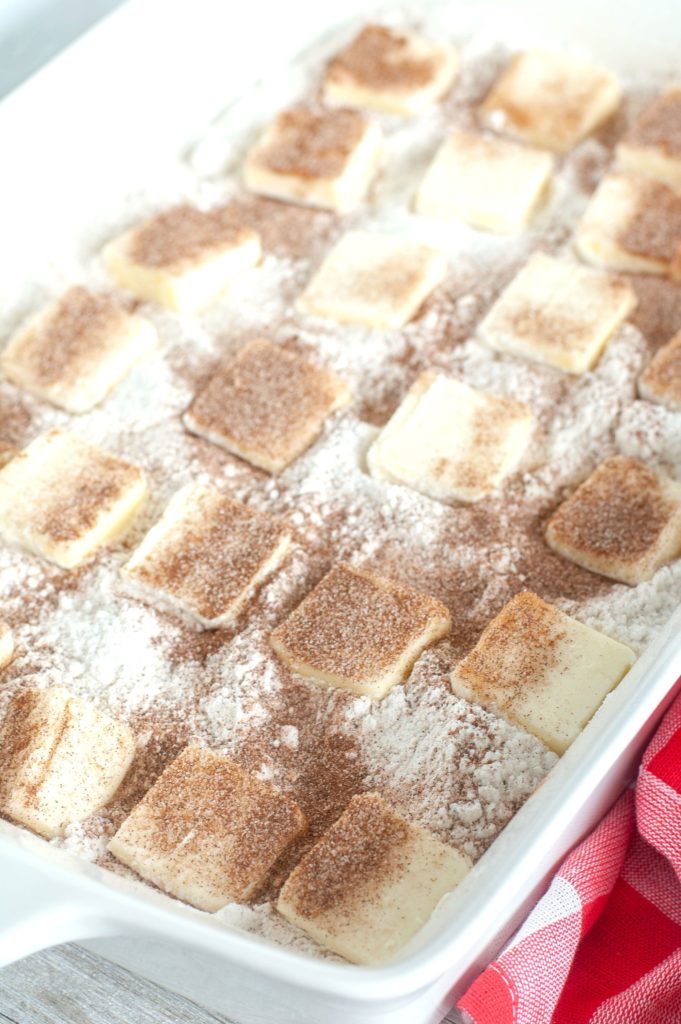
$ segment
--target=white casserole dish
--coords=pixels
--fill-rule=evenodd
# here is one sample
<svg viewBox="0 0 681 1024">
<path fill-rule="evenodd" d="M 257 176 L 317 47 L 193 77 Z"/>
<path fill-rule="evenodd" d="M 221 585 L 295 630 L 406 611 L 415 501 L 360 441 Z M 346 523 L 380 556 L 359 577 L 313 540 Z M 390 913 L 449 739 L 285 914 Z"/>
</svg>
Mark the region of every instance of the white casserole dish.
<svg viewBox="0 0 681 1024">
<path fill-rule="evenodd" d="M 8 963 L 43 947 L 75 939 L 92 941 L 93 950 L 242 1024 L 369 1024 L 375 1022 L 422 1024 L 439 1020 L 465 986 L 512 932 L 555 864 L 593 826 L 630 778 L 641 749 L 678 687 L 681 670 L 681 612 L 677 614 L 456 892 L 448 897 L 415 942 L 390 967 L 367 969 L 315 960 L 230 930 L 208 917 L 57 850 L 16 827 L 0 821 L 0 963 Z M 0 105 L 3 156 L 0 207 L 4 250 L 2 288 L 8 291 L 50 258 L 40 239 L 95 221 L 111 195 L 120 195 L 196 137 L 216 114 L 262 72 L 300 50 L 338 19 L 322 5 L 296 0 L 281 6 L 258 0 L 237 9 L 203 0 L 163 4 L 158 0 L 133 0 Z M 573 0 L 548 6 L 532 0 L 512 4 L 452 0 L 461 10 L 461 35 L 493 25 L 495 35 L 526 43 L 534 35 L 585 48 L 612 66 L 672 67 L 681 47 L 681 20 L 675 0 L 662 0 L 643 6 L 632 0 Z M 343 19 L 379 6 L 350 0 L 343 5 Z"/>
</svg>

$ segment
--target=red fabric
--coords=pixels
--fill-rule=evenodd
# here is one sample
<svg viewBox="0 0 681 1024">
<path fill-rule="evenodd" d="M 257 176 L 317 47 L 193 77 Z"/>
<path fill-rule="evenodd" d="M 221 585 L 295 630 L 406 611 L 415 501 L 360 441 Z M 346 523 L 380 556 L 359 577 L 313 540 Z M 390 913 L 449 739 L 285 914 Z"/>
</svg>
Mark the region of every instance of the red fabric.
<svg viewBox="0 0 681 1024">
<path fill-rule="evenodd" d="M 644 755 L 635 791 L 626 792 L 599 825 L 564 861 L 547 891 L 499 958 L 476 980 L 459 1002 L 459 1009 L 475 1024 L 681 1024 L 681 697 L 666 716 Z"/>
</svg>

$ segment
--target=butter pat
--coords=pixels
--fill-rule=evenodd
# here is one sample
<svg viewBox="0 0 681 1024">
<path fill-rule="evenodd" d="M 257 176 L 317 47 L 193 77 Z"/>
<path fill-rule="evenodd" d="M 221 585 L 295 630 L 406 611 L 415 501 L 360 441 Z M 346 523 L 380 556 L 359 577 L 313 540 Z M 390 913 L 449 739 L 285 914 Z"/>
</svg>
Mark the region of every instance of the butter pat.
<svg viewBox="0 0 681 1024">
<path fill-rule="evenodd" d="M 458 696 L 492 710 L 533 734 L 558 755 L 563 754 L 592 717 L 606 696 L 618 683 L 634 662 L 634 654 L 628 647 L 578 622 L 529 591 L 515 596 L 488 625 L 473 650 L 458 664 L 451 677 L 452 689 Z"/>
<path fill-rule="evenodd" d="M 168 893 L 204 911 L 213 912 L 231 902 L 246 902 L 265 881 L 278 858 L 306 829 L 305 818 L 296 804 L 282 793 L 251 775 L 235 762 L 217 753 L 196 747 L 188 747 L 164 772 L 124 822 L 107 847 L 116 858 Z"/>
<path fill-rule="evenodd" d="M 398 236 L 355 231 L 345 235 L 329 253 L 296 304 L 301 312 L 349 324 L 362 324 L 369 327 L 389 329 L 401 327 L 414 317 L 428 296 L 445 275 L 448 263 L 442 254 L 430 247 Z"/>
<path fill-rule="evenodd" d="M 384 697 L 391 688 L 405 679 L 415 661 L 425 648 L 447 634 L 452 626 L 448 610 L 437 599 L 369 572 L 340 564 L 331 570 L 279 627 L 272 633 L 271 644 L 277 654 L 293 671 L 310 678 L 322 686 L 338 687 L 376 699 Z"/>
<path fill-rule="evenodd" d="M 496 82 L 480 108 L 481 119 L 491 128 L 513 135 L 527 142 L 561 153 L 570 149 L 612 115 L 620 104 L 621 93 L 617 78 L 608 70 L 565 55 L 535 50 L 530 50 L 515 57 Z"/>
<path fill-rule="evenodd" d="M 350 394 L 344 382 L 334 373 L 314 365 L 303 358 L 263 339 L 254 339 L 244 346 L 233 361 L 214 375 L 196 397 L 183 419 L 187 429 L 258 467 L 273 473 L 282 471 L 311 445 L 320 433 L 327 417 L 350 401 Z"/>
<path fill-rule="evenodd" d="M 605 460 L 554 513 L 546 526 L 546 539 L 550 547 L 564 557 L 589 570 L 634 586 L 651 578 L 659 567 L 681 554 L 681 484 L 653 471 L 636 459 L 616 456 Z"/>
<path fill-rule="evenodd" d="M 415 202 L 415 209 L 420 214 L 441 219 L 457 219 L 474 227 L 500 233 L 512 233 L 520 230 L 527 224 L 546 192 L 551 178 L 554 162 L 551 154 L 499 138 L 458 130 L 451 135 L 438 151 L 419 188 Z"/>
<path fill-rule="evenodd" d="M 248 155 L 243 168 L 244 183 L 249 190 L 268 196 L 346 213 L 361 204 L 378 167 L 382 149 L 382 136 L 379 128 L 356 111 L 342 108 L 314 112 L 303 107 L 295 107 L 281 112 L 267 128 L 258 142 Z"/>
<path fill-rule="evenodd" d="M 438 100 L 451 86 L 458 72 L 460 63 L 457 52 L 452 47 L 434 43 L 411 31 L 403 31 L 376 24 L 366 25 L 354 40 L 329 62 L 324 81 L 324 95 L 327 100 L 357 108 L 366 107 L 400 115 L 412 115 L 424 110 Z"/>
<path fill-rule="evenodd" d="M 681 331 L 678 331 L 655 355 L 639 379 L 638 386 L 639 393 L 642 398 L 665 406 L 674 412 L 681 412 Z"/>
<path fill-rule="evenodd" d="M 37 438 L 0 470 L 0 536 L 6 543 L 15 544 L 64 568 L 73 568 L 83 563 L 96 551 L 124 531 L 147 493 L 146 479 L 141 469 L 63 430 L 56 429 Z"/>
<path fill-rule="evenodd" d="M 673 272 L 672 264 L 681 243 L 681 191 L 631 172 L 618 172 L 607 175 L 598 186 L 576 230 L 574 242 L 578 252 L 585 260 L 627 272 L 665 275 Z"/>
<path fill-rule="evenodd" d="M 190 484 L 177 493 L 167 507 L 161 519 L 149 532 L 122 570 L 124 576 L 141 587 L 143 591 L 188 614 L 205 628 L 217 628 L 232 623 L 243 610 L 259 584 L 279 566 L 290 546 L 290 536 L 273 517 L 249 509 L 212 487 Z"/>
<path fill-rule="evenodd" d="M 44 690 L 24 690 L 15 696 L 0 730 L 0 812 L 46 838 L 62 835 L 69 824 L 83 820 L 109 802 L 120 785 L 132 761 L 135 748 L 134 737 L 127 726 L 98 711 L 92 704 L 74 697 L 65 688 L 57 686 Z"/>
<path fill-rule="evenodd" d="M 442 500 L 477 501 L 497 490 L 505 478 L 516 469 L 525 451 L 533 430 L 533 417 L 528 407 L 517 401 L 479 391 L 444 375 L 426 372 L 417 379 L 398 408 L 369 449 L 366 462 L 372 476 L 408 486 L 430 497 Z"/>
<path fill-rule="evenodd" d="M 477 332 L 482 341 L 497 350 L 551 365 L 568 372 L 578 374 L 590 369 L 596 364 L 610 338 L 636 305 L 636 295 L 628 283 L 616 277 L 557 259 L 538 252 L 533 255 L 504 291 L 479 326 Z"/>
<path fill-rule="evenodd" d="M 675 85 L 661 93 L 643 112 L 616 148 L 616 154 L 619 164 L 626 169 L 665 181 L 681 188 L 681 133 L 679 129 L 681 122 L 681 86 Z"/>
<path fill-rule="evenodd" d="M 401 818 L 379 795 L 371 793 L 354 797 L 341 817 L 303 858 L 284 885 L 277 906 L 278 911 L 319 943 L 353 963 L 375 966 L 391 960 L 426 923 L 444 895 L 456 887 L 472 866 L 469 858 L 441 842 L 433 835 Z"/>
<path fill-rule="evenodd" d="M 199 311 L 217 299 L 237 274 L 256 265 L 260 261 L 261 249 L 259 236 L 249 227 L 237 223 L 228 207 L 205 212 L 189 205 L 182 205 L 159 214 L 115 239 L 106 246 L 102 255 L 105 268 L 117 284 L 144 300 L 158 303 L 178 312 L 191 313 Z"/>
<path fill-rule="evenodd" d="M 3 373 L 12 382 L 59 407 L 73 413 L 85 412 L 96 406 L 127 374 L 133 365 L 157 346 L 157 335 L 154 326 L 144 318 L 126 312 L 113 296 L 92 293 L 79 285 L 68 290 L 62 297 L 35 316 L 10 341 L 3 352 L 0 362 Z"/>
</svg>

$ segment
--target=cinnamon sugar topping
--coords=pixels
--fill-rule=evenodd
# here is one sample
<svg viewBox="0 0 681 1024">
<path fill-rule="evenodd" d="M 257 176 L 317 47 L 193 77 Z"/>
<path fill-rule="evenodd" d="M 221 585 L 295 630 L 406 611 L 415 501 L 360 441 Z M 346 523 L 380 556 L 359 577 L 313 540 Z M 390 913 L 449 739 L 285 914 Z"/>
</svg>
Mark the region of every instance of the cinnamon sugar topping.
<svg viewBox="0 0 681 1024">
<path fill-rule="evenodd" d="M 681 485 L 657 474 L 636 459 L 616 456 L 604 461 L 590 477 L 561 505 L 548 522 L 546 532 L 547 540 L 554 549 L 591 569 L 630 583 L 636 583 L 651 576 L 658 567 L 681 551 Z"/>
<path fill-rule="evenodd" d="M 185 609 L 202 623 L 214 627 L 233 620 L 258 582 L 281 561 L 289 545 L 289 537 L 281 523 L 269 516 L 251 510 L 213 488 L 190 485 L 173 498 L 160 523 L 153 528 L 123 570 L 126 577 L 144 585 Z"/>
<path fill-rule="evenodd" d="M 214 752 L 189 746 L 166 770 L 121 826 L 109 846 L 115 856 L 167 891 L 204 910 L 216 910 L 228 902 L 248 899 L 265 880 L 278 857 L 306 828 L 305 818 L 294 802 L 265 783 L 252 776 L 235 762 Z"/>
<path fill-rule="evenodd" d="M 178 272 L 216 252 L 226 248 L 237 248 L 256 236 L 247 225 L 236 223 L 229 209 L 222 207 L 207 212 L 185 204 L 159 214 L 137 229 L 131 239 L 129 254 L 131 261 L 147 267 L 153 267 Z"/>
<path fill-rule="evenodd" d="M 28 325 L 14 336 L 2 354 L 2 368 L 8 378 L 37 395 L 71 412 L 85 412 L 97 404 L 141 356 L 150 351 L 156 343 L 156 332 L 149 322 L 126 311 L 114 296 L 91 292 L 79 285 L 71 288 L 56 302 L 30 321 Z"/>
<path fill-rule="evenodd" d="M 54 430 L 36 439 L 0 471 L 0 533 L 9 542 L 19 544 L 65 567 L 78 565 L 94 550 L 122 530 L 146 493 L 145 476 L 139 468 L 62 430 Z"/>
<path fill-rule="evenodd" d="M 401 818 L 376 793 L 353 797 L 346 811 L 305 856 L 298 866 L 293 881 L 287 884 L 287 896 L 295 900 L 296 908 L 301 915 L 311 918 L 353 897 L 359 888 L 368 893 L 378 890 L 381 883 L 399 870 L 399 851 L 409 838 L 410 832 L 408 823 Z"/>
<path fill-rule="evenodd" d="M 557 649 L 567 635 L 559 617 L 549 605 L 527 590 L 515 596 L 484 630 L 476 646 L 457 667 L 456 675 L 468 683 L 483 702 L 493 700 L 501 712 L 525 690 L 542 685 L 551 669 L 555 666 Z"/>
<path fill-rule="evenodd" d="M 637 205 L 630 218 L 617 237 L 617 241 L 624 250 L 633 254 L 665 263 L 671 263 L 681 243 L 681 193 L 663 183 L 650 180 L 645 181 L 641 180 L 638 184 L 637 193 Z"/>
<path fill-rule="evenodd" d="M 65 377 L 81 375 L 106 347 L 112 333 L 126 321 L 127 315 L 113 296 L 93 293 L 79 285 L 69 289 L 60 299 L 48 321 L 30 329 L 24 334 L 21 355 L 22 361 L 40 385 L 54 384 Z M 8 351 L 3 352 L 3 367 L 7 365 Z"/>
<path fill-rule="evenodd" d="M 657 352 L 639 379 L 639 389 L 641 396 L 652 401 L 658 402 L 674 411 L 681 411 L 681 332 L 677 332 L 672 339 Z"/>
<path fill-rule="evenodd" d="M 552 535 L 557 538 L 564 538 L 581 549 L 595 555 L 616 557 L 626 561 L 635 561 L 655 544 L 673 511 L 673 505 L 663 494 L 658 476 L 636 459 L 614 457 L 605 461 L 597 470 L 554 515 L 549 522 Z"/>
<path fill-rule="evenodd" d="M 224 447 L 257 466 L 276 472 L 284 468 L 314 441 L 328 415 L 349 400 L 347 388 L 335 374 L 313 365 L 301 357 L 263 339 L 255 339 L 244 346 L 232 363 L 212 377 L 205 389 L 198 394 L 185 417 L 185 424 L 190 430 Z"/>
<path fill-rule="evenodd" d="M 327 70 L 327 81 L 336 84 L 356 84 L 376 90 L 410 90 L 427 84 L 432 78 L 440 62 L 437 53 L 411 53 L 410 36 L 382 25 L 367 25 L 347 48 L 332 59 Z"/>
<path fill-rule="evenodd" d="M 366 120 L 357 112 L 344 108 L 316 112 L 301 106 L 279 113 L 270 130 L 269 135 L 258 150 L 258 161 L 269 170 L 279 174 L 292 174 L 302 178 L 325 179 L 335 179 L 342 175 L 349 159 L 366 132 Z"/>
<path fill-rule="evenodd" d="M 451 622 L 448 610 L 436 600 L 420 592 L 347 565 L 340 565 L 333 568 L 272 636 L 272 642 L 278 654 L 296 670 L 327 684 L 345 686 L 356 691 L 382 696 L 388 688 L 405 676 L 418 653 L 429 643 L 448 632 Z"/>
<path fill-rule="evenodd" d="M 637 147 L 654 147 L 668 156 L 681 157 L 681 87 L 676 86 L 664 91 L 647 107 L 626 134 L 623 140 L 625 145 Z"/>
</svg>

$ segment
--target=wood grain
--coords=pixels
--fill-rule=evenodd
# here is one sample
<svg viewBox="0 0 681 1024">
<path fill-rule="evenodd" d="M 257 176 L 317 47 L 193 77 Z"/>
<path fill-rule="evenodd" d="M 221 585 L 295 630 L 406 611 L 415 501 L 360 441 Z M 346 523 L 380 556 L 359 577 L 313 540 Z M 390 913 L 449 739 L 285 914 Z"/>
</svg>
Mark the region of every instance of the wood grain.
<svg viewBox="0 0 681 1024">
<path fill-rule="evenodd" d="M 36 954 L 24 960 L 0 970 L 0 1024 L 230 1024 L 227 1018 L 210 1012 L 183 998 L 175 995 L 75 945 L 70 944 Z M 450 1016 L 447 1021 L 457 1024 L 458 1017 Z"/>
</svg>

